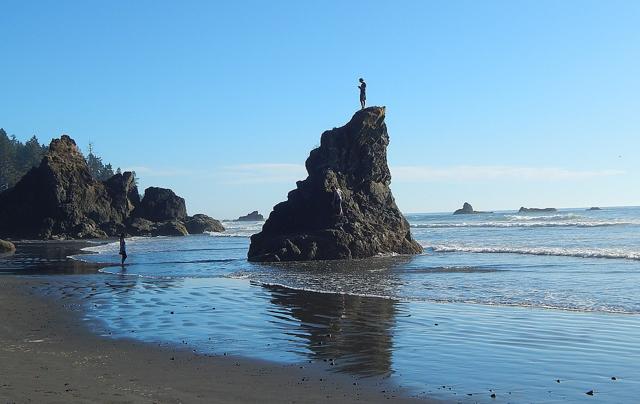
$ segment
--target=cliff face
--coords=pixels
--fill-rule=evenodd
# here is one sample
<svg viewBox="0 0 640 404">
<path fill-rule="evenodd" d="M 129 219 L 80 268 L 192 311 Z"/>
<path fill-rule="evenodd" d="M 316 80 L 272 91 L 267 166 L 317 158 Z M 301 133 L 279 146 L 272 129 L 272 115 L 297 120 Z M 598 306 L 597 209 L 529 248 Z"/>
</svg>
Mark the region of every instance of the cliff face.
<svg viewBox="0 0 640 404">
<path fill-rule="evenodd" d="M 63 238 L 100 238 L 125 233 L 137 235 L 183 235 L 188 233 L 182 220 L 187 219 L 184 200 L 169 190 L 158 188 L 149 188 L 145 194 L 145 199 L 141 202 L 133 174 L 129 172 L 118 174 L 103 182 L 93 179 L 85 160 L 73 139 L 64 135 L 59 139 L 54 139 L 39 166 L 31 170 L 12 188 L 0 193 L 0 236 L 11 238 L 40 239 Z"/>
<path fill-rule="evenodd" d="M 287 201 L 280 203 L 274 207 L 261 232 L 252 236 L 248 257 L 252 261 L 282 261 L 362 258 L 391 253 L 414 254 L 422 252 L 422 247 L 412 238 L 409 225 L 397 207 L 389 187 L 391 179 L 386 153 L 389 139 L 385 122 L 385 107 L 369 107 L 356 113 L 347 125 L 322 133 L 320 146 L 312 151 L 306 162 L 307 179 L 297 182 L 297 188 L 289 192 Z M 334 186 L 342 192 L 342 215 L 335 201 Z"/>
</svg>

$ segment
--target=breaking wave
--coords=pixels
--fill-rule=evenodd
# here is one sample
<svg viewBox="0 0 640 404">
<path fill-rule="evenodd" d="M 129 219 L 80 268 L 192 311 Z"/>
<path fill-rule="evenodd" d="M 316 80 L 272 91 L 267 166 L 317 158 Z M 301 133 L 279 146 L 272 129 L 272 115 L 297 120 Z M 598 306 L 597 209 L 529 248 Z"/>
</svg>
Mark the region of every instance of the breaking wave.
<svg viewBox="0 0 640 404">
<path fill-rule="evenodd" d="M 550 247 L 503 247 L 499 246 L 493 247 L 480 247 L 456 245 L 436 245 L 425 247 L 435 252 L 459 252 L 476 253 L 499 254 L 517 254 L 547 256 L 559 256 L 583 258 L 621 259 L 634 260 L 640 260 L 640 252 L 620 249 L 590 249 L 572 248 Z"/>
<path fill-rule="evenodd" d="M 521 227 L 525 228 L 546 227 L 576 227 L 581 228 L 598 227 L 621 226 L 636 226 L 640 225 L 640 221 L 617 221 L 612 221 L 528 221 L 520 222 L 502 221 L 480 222 L 446 223 L 412 224 L 411 228 L 501 228 L 514 228 Z"/>
</svg>

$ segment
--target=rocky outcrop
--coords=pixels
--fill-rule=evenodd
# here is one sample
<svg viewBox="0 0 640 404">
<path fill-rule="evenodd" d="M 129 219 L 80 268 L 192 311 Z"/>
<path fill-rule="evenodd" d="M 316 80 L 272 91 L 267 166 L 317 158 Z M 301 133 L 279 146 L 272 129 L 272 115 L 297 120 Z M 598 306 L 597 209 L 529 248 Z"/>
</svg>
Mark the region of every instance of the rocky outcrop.
<svg viewBox="0 0 640 404">
<path fill-rule="evenodd" d="M 590 207 L 590 208 L 586 210 L 590 211 L 596 211 L 603 210 L 599 207 Z"/>
<path fill-rule="evenodd" d="M 16 249 L 14 244 L 8 241 L 2 240 L 0 240 L 0 254 L 5 254 L 14 252 Z"/>
<path fill-rule="evenodd" d="M 187 216 L 185 200 L 178 196 L 170 189 L 154 187 L 150 187 L 145 190 L 145 193 L 139 205 L 133 213 L 133 216 L 157 222 L 161 221 L 180 220 L 184 220 Z"/>
<path fill-rule="evenodd" d="M 422 247 L 412 238 L 409 225 L 397 207 L 389 187 L 391 179 L 386 153 L 389 139 L 385 122 L 385 107 L 370 107 L 357 112 L 346 126 L 323 132 L 319 147 L 311 151 L 306 163 L 308 178 L 297 182 L 297 188 L 289 192 L 287 200 L 276 205 L 263 226 L 262 231 L 252 236 L 248 257 L 252 261 L 278 261 L 348 259 L 369 257 L 381 254 L 416 254 L 422 252 Z M 342 191 L 342 215 L 336 203 L 333 186 Z"/>
<path fill-rule="evenodd" d="M 461 209 L 457 209 L 453 214 L 455 215 L 466 214 L 477 214 L 488 213 L 492 213 L 494 212 L 479 211 L 475 211 L 472 206 L 468 203 L 466 201 Z"/>
<path fill-rule="evenodd" d="M 103 238 L 123 233 L 135 235 L 184 235 L 188 233 L 183 222 L 187 218 L 184 200 L 170 190 L 159 188 L 148 188 L 141 202 L 133 174 L 129 172 L 117 174 L 103 182 L 93 179 L 85 160 L 75 143 L 70 137 L 64 135 L 59 139 L 54 139 L 39 166 L 32 169 L 12 188 L 0 193 L 0 236 L 11 238 L 38 239 L 67 238 Z"/>
<path fill-rule="evenodd" d="M 135 181 L 134 175 L 130 172 L 125 172 L 121 174 L 116 174 L 103 183 L 111 199 L 112 206 L 115 208 L 118 213 L 115 222 L 121 223 L 125 221 L 140 204 L 140 196 Z"/>
<path fill-rule="evenodd" d="M 205 232 L 224 232 L 225 230 L 224 226 L 219 221 L 208 216 L 203 214 L 198 214 L 186 218 L 185 223 L 186 228 L 190 234 L 201 234 Z"/>
<path fill-rule="evenodd" d="M 244 216 L 240 216 L 236 221 L 263 221 L 264 219 L 263 215 L 259 214 L 258 211 L 254 211 Z"/>
<path fill-rule="evenodd" d="M 129 215 L 131 207 L 135 205 L 136 201 L 127 200 L 127 195 L 137 191 L 134 183 L 132 191 L 121 195 L 119 202 L 114 202 L 110 193 L 120 189 L 128 189 L 131 185 L 127 183 L 124 175 L 110 181 L 108 186 L 92 178 L 85 160 L 75 143 L 70 137 L 64 135 L 59 139 L 55 139 L 51 142 L 49 150 L 38 167 L 32 169 L 12 188 L 0 194 L 0 233 L 5 236 L 20 238 L 31 238 L 46 239 L 58 237 L 69 238 L 84 238 L 103 237 L 107 235 L 99 225 L 110 222 L 120 222 Z"/>
<path fill-rule="evenodd" d="M 558 210 L 555 208 L 530 208 L 522 207 L 519 209 L 519 213 L 524 213 L 549 212 L 555 212 Z"/>
</svg>

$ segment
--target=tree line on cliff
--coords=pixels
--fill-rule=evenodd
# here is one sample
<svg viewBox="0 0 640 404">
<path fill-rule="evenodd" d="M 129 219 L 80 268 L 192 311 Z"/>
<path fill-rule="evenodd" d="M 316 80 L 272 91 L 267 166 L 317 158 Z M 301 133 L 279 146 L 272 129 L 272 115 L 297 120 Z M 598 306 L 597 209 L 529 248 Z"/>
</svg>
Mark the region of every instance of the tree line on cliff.
<svg viewBox="0 0 640 404">
<path fill-rule="evenodd" d="M 16 135 L 9 136 L 4 129 L 0 128 L 0 192 L 13 186 L 32 168 L 39 165 L 43 157 L 48 150 L 48 146 L 40 143 L 35 135 L 30 139 L 23 143 L 14 136 Z M 113 176 L 116 172 L 120 173 L 120 167 L 115 171 L 110 163 L 104 164 L 101 157 L 96 156 L 93 152 L 92 145 L 89 145 L 89 152 L 85 157 L 91 174 L 96 180 L 104 181 Z"/>
</svg>

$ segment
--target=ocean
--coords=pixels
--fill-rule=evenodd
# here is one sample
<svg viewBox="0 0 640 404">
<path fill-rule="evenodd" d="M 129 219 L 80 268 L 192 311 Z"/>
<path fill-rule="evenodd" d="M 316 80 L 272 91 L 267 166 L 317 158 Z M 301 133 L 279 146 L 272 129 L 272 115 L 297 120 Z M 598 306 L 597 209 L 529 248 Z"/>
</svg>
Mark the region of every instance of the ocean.
<svg viewBox="0 0 640 404">
<path fill-rule="evenodd" d="M 48 293 L 82 301 L 85 321 L 97 332 L 112 338 L 132 338 L 156 343 L 184 345 L 203 353 L 238 355 L 286 363 L 318 362 L 330 370 L 364 378 L 381 376 L 417 395 L 466 402 L 637 402 L 640 385 L 640 208 L 564 209 L 547 213 L 519 213 L 514 211 L 472 215 L 432 214 L 407 214 L 414 237 L 426 248 L 420 256 L 375 257 L 367 260 L 269 264 L 246 262 L 250 235 L 260 230 L 261 222 L 224 222 L 227 232 L 183 237 L 129 238 L 127 268 L 119 268 L 118 243 L 98 244 L 73 259 L 113 265 L 101 269 L 102 274 L 67 277 L 53 283 Z"/>
</svg>

